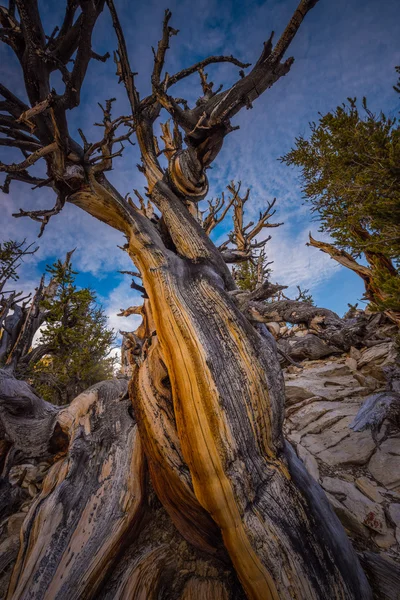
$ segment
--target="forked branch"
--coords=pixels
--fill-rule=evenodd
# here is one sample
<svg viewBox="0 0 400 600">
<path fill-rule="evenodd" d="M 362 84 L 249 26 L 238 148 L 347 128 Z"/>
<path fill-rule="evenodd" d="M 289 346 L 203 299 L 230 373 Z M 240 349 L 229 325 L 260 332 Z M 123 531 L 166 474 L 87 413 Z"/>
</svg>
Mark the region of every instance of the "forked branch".
<svg viewBox="0 0 400 600">
<path fill-rule="evenodd" d="M 236 186 L 232 181 L 227 188 L 231 195 L 228 205 L 234 207 L 233 222 L 233 231 L 228 234 L 228 239 L 220 245 L 219 249 L 222 253 L 226 262 L 230 263 L 241 262 L 253 259 L 256 265 L 256 258 L 254 251 L 262 249 L 271 238 L 269 236 L 257 242 L 256 237 L 264 228 L 271 228 L 278 227 L 284 223 L 270 223 L 269 220 L 277 211 L 273 208 L 276 202 L 276 199 L 269 203 L 266 209 L 260 213 L 258 221 L 255 223 L 251 221 L 245 224 L 244 216 L 245 212 L 244 208 L 250 197 L 250 189 L 247 190 L 244 196 L 240 195 L 241 185 L 240 181 Z M 231 243 L 235 248 L 230 247 Z"/>
<path fill-rule="evenodd" d="M 53 208 L 49 209 L 40 210 L 32 211 L 27 211 L 20 209 L 19 213 L 14 213 L 13 216 L 17 218 L 22 217 L 28 217 L 32 219 L 41 223 L 40 231 L 38 237 L 42 236 L 43 232 L 51 217 L 60 213 L 65 204 L 65 196 L 59 195 Z"/>
</svg>

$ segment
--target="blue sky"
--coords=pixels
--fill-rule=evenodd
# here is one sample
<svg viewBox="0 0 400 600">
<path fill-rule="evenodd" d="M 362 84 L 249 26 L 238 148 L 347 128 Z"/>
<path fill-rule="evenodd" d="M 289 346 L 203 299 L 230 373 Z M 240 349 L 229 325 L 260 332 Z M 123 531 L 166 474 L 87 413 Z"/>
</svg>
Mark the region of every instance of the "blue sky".
<svg viewBox="0 0 400 600">
<path fill-rule="evenodd" d="M 272 280 L 293 287 L 297 283 L 310 289 L 317 304 L 328 307 L 343 315 L 349 302 L 354 303 L 363 295 L 362 280 L 317 250 L 305 246 L 309 230 L 318 238 L 318 223 L 311 221 L 309 209 L 302 203 L 298 173 L 277 161 L 278 157 L 288 151 L 298 134 L 307 134 L 309 122 L 351 97 L 367 95 L 371 109 L 396 116 L 400 108 L 392 87 L 396 79 L 394 66 L 400 63 L 400 22 L 398 16 L 398 0 L 350 0 L 321 0 L 304 21 L 289 51 L 296 59 L 291 71 L 260 98 L 251 110 L 244 110 L 234 120 L 241 129 L 227 136 L 223 149 L 209 172 L 211 195 L 220 194 L 231 180 L 241 180 L 243 185 L 252 189 L 248 217 L 256 216 L 265 201 L 277 197 L 277 220 L 286 222 L 284 226 L 272 230 L 273 240 L 266 245 L 269 258 L 274 261 Z M 244 61 L 254 63 L 260 54 L 263 42 L 273 29 L 277 38 L 286 25 L 297 4 L 296 0 L 239 1 L 235 0 L 186 0 L 163 2 L 159 0 L 115 0 L 124 28 L 133 69 L 139 73 L 136 82 L 142 96 L 149 92 L 152 50 L 159 38 L 164 9 L 168 6 L 173 12 L 171 25 L 181 31 L 172 41 L 167 58 L 167 72 L 172 73 L 210 54 L 233 54 Z M 130 279 L 118 274 L 118 270 L 132 268 L 128 258 L 117 246 L 124 242 L 121 235 L 69 204 L 61 214 L 52 219 L 41 239 L 39 252 L 25 264 L 21 272 L 21 287 L 34 287 L 45 266 L 75 246 L 74 267 L 81 272 L 77 281 L 96 290 L 107 311 L 112 327 L 126 329 L 135 325 L 135 316 L 127 322 L 114 316 L 118 309 L 139 302 L 129 285 Z M 97 102 L 116 96 L 115 115 L 124 112 L 127 107 L 123 88 L 117 84 L 113 59 L 104 64 L 92 61 L 83 90 L 81 106 L 70 114 L 71 133 L 81 126 L 91 141 L 100 134 L 92 124 L 101 117 Z M 27 219 L 13 219 L 10 214 L 21 208 L 37 208 L 52 205 L 54 199 L 48 190 L 32 192 L 27 185 L 15 183 L 8 196 L 0 193 L 1 234 L 4 239 L 26 238 L 34 242 L 39 225 Z M 110 178 L 123 195 L 135 188 L 142 189 L 145 182 L 135 166 L 139 159 L 137 147 L 128 147 L 122 158 L 116 160 Z M 111 52 L 117 47 L 106 9 L 96 27 L 93 47 L 98 53 Z M 24 93 L 18 66 L 8 50 L 2 48 L 2 78 L 21 97 Z M 57 0 L 39 2 L 47 29 L 52 30 L 65 3 Z M 228 64 L 208 69 L 210 79 L 225 86 L 237 79 L 238 69 Z M 175 93 L 193 102 L 200 91 L 198 76 L 192 76 Z M 18 158 L 8 151 L 5 160 Z"/>
</svg>

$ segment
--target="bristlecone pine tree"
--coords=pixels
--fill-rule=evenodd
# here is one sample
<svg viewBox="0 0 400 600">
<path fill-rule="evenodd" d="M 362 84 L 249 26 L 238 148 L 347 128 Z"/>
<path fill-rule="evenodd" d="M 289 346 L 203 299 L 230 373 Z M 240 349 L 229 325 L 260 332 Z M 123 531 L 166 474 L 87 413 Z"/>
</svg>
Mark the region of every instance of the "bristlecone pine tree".
<svg viewBox="0 0 400 600">
<path fill-rule="evenodd" d="M 14 289 L 14 284 L 18 285 L 19 275 L 18 271 L 25 257 L 34 254 L 39 247 L 32 249 L 33 244 L 27 245 L 25 239 L 21 242 L 11 240 L 0 244 L 0 366 L 4 367 L 13 372 L 19 372 L 21 377 L 26 373 L 29 366 L 42 358 L 45 352 L 43 347 L 32 348 L 34 336 L 45 320 L 46 312 L 43 308 L 43 303 L 51 301 L 56 291 L 53 280 L 46 287 L 43 275 L 33 296 Z"/>
<path fill-rule="evenodd" d="M 25 256 L 34 254 L 38 248 L 32 249 L 33 244 L 28 245 L 24 242 L 8 241 L 0 245 L 0 366 L 13 373 L 19 379 L 26 378 L 45 399 L 56 404 L 65 404 L 91 385 L 113 376 L 115 359 L 109 356 L 115 339 L 114 333 L 107 328 L 107 319 L 101 306 L 96 303 L 95 295 L 88 288 L 77 289 L 74 283 L 76 273 L 72 270 L 71 259 L 73 252 L 68 252 L 64 262 L 58 261 L 46 269 L 51 276 L 47 286 L 43 275 L 33 296 L 15 291 L 12 284 L 19 279 L 18 270 Z"/>
<path fill-rule="evenodd" d="M 44 357 L 35 363 L 30 362 L 27 376 L 37 392 L 46 400 L 59 405 L 67 404 L 88 387 L 103 380 L 113 377 L 114 358 L 109 356 L 115 339 L 114 332 L 107 328 L 107 318 L 101 306 L 96 303 L 96 295 L 88 288 L 78 289 L 74 284 L 76 272 L 72 270 L 71 261 L 63 263 L 59 260 L 46 269 L 56 287 L 53 299 L 44 298 L 40 308 L 45 311 L 45 324 L 41 331 L 35 350 Z"/>
<path fill-rule="evenodd" d="M 327 253 L 342 265 L 354 271 L 363 279 L 365 286 L 365 297 L 375 310 L 385 310 L 395 322 L 400 323 L 400 131 L 399 122 L 382 114 L 376 115 L 370 111 L 364 97 L 361 112 L 355 99 L 349 98 L 347 103 L 322 116 L 317 124 L 311 122 L 311 134 L 309 140 L 301 136 L 296 139 L 295 147 L 280 159 L 290 165 L 300 167 L 303 181 L 302 189 L 305 199 L 321 222 L 320 231 L 326 231 L 332 236 L 333 244 L 315 240 L 311 235 L 309 244 Z M 368 265 L 357 262 L 361 256 Z"/>
<path fill-rule="evenodd" d="M 113 119 L 110 100 L 104 105 L 104 136 L 95 143 L 73 140 L 68 129 L 69 111 L 79 105 L 81 88 L 91 58 L 101 58 L 92 50 L 91 39 L 95 23 L 105 4 L 104 0 L 68 0 L 62 25 L 46 37 L 35 0 L 17 0 L 0 11 L 1 37 L 14 51 L 22 69 L 29 105 L 2 85 L 2 143 L 24 151 L 23 162 L 0 167 L 6 173 L 5 190 L 13 179 L 53 188 L 57 198 L 53 209 L 18 213 L 40 221 L 42 230 L 67 200 L 125 234 L 128 252 L 141 276 L 146 297 L 143 307 L 129 307 L 124 313 L 142 313 L 143 321 L 132 345 L 133 371 L 128 400 L 126 380 L 118 379 L 93 386 L 61 411 L 35 395 L 28 386 L 3 372 L 0 381 L 1 414 L 6 470 L 14 460 L 52 456 L 53 463 L 22 525 L 19 548 L 8 589 L 9 599 L 135 598 L 200 600 L 251 599 L 371 599 L 371 590 L 348 538 L 318 485 L 307 472 L 283 437 L 284 387 L 274 342 L 263 326 L 262 299 L 269 296 L 268 286 L 257 290 L 251 301 L 237 304 L 235 284 L 225 261 L 243 259 L 242 240 L 237 248 L 217 249 L 197 216 L 196 204 L 208 193 L 207 169 L 215 159 L 233 126 L 231 119 L 288 72 L 294 60 L 282 58 L 315 0 L 301 0 L 283 34 L 274 46 L 271 34 L 254 66 L 226 91 L 214 91 L 203 70 L 211 63 L 229 62 L 243 69 L 249 67 L 231 56 L 213 56 L 170 76 L 163 73 L 170 38 L 178 32 L 169 25 L 171 13 L 166 11 L 151 77 L 152 93 L 141 99 L 135 84 L 120 23 L 112 0 L 107 0 L 118 42 L 117 73 L 128 95 L 132 113 Z M 142 154 L 141 168 L 147 180 L 147 200 L 137 205 L 121 195 L 107 180 L 106 173 L 121 150 L 113 146 L 135 134 Z M 199 74 L 203 93 L 193 108 L 173 96 L 173 86 L 186 77 Z M 162 151 L 153 131 L 162 109 L 171 115 L 172 125 L 162 124 Z M 65 87 L 62 94 L 51 89 L 50 77 L 59 70 Z M 28 173 L 40 158 L 46 162 L 47 179 Z M 15 489 L 4 482 L 9 506 L 19 507 Z M 168 162 L 164 169 L 159 162 L 161 152 Z M 116 131 L 120 125 L 128 126 L 123 134 Z"/>
</svg>

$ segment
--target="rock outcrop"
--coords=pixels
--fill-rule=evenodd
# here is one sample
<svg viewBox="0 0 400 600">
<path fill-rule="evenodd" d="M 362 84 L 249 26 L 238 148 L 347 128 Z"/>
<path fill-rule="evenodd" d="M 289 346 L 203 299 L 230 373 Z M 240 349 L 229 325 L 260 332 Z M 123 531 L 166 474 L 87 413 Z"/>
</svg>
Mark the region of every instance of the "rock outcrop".
<svg viewBox="0 0 400 600">
<path fill-rule="evenodd" d="M 400 571 L 400 430 L 398 426 L 397 403 L 392 411 L 386 411 L 381 419 L 373 419 L 357 429 L 354 424 L 360 421 L 361 410 L 367 403 L 385 405 L 380 399 L 391 395 L 397 400 L 395 385 L 389 392 L 388 374 L 395 373 L 398 353 L 394 343 L 386 341 L 367 348 L 351 348 L 349 353 L 301 363 L 301 368 L 291 365 L 285 369 L 287 403 L 285 429 L 288 440 L 292 443 L 310 474 L 321 484 L 359 554 L 373 586 L 377 598 L 394 600 L 399 597 Z"/>
</svg>

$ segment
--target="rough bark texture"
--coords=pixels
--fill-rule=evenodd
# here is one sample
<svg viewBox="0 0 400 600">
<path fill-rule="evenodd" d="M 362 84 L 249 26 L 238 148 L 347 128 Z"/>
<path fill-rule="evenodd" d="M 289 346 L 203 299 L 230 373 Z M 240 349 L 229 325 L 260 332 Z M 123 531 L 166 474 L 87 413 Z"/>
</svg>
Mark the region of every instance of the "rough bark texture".
<svg viewBox="0 0 400 600">
<path fill-rule="evenodd" d="M 14 566 L 8 589 L 8 598 L 141 598 L 166 598 L 183 597 L 213 598 L 244 597 L 228 558 L 225 554 L 219 559 L 198 551 L 182 539 L 152 490 L 147 476 L 147 468 L 135 418 L 128 395 L 128 384 L 126 379 L 103 382 L 94 386 L 79 396 L 66 408 L 57 409 L 34 395 L 26 384 L 1 371 L 0 394 L 3 408 L 8 407 L 9 411 L 29 397 L 34 411 L 21 417 L 26 428 L 18 431 L 19 440 L 26 439 L 26 446 L 10 456 L 8 468 L 18 462 L 34 469 L 34 462 L 40 458 L 48 461 L 44 479 L 29 505 L 29 513 L 20 513 L 23 522 L 20 539 L 10 536 L 1 544 L 3 568 L 10 564 Z M 42 431 L 46 433 L 47 447 L 43 448 L 42 440 L 29 435 L 29 428 L 37 426 L 37 411 L 43 414 Z M 19 505 L 27 499 L 18 481 L 13 487 L 20 490 Z M 3 488 L 1 497 L 7 500 L 7 493 Z M 11 516 L 8 520 L 10 530 Z"/>
<path fill-rule="evenodd" d="M 280 61 L 308 11 L 316 4 L 316 0 L 302 0 L 274 48 L 270 37 L 253 69 L 225 92 L 213 92 L 202 70 L 208 63 L 226 61 L 246 66 L 231 57 L 213 57 L 179 73 L 161 78 L 170 37 L 178 32 L 169 26 L 171 14 L 166 10 L 161 40 L 155 53 L 151 95 L 141 100 L 135 87 L 120 23 L 112 0 L 107 0 L 118 39 L 117 66 L 131 105 L 131 115 L 111 120 L 111 100 L 104 107 L 104 137 L 99 143 L 79 145 L 69 136 L 65 111 L 77 105 L 82 82 L 91 56 L 91 33 L 105 2 L 79 2 L 82 12 L 73 25 L 76 3 L 70 2 L 60 32 L 47 46 L 36 4 L 17 0 L 22 29 L 10 36 L 23 70 L 30 106 L 25 106 L 6 90 L 1 91 L 8 102 L 13 134 L 33 123 L 30 143 L 39 145 L 22 164 L 2 166 L 9 176 L 30 180 L 25 169 L 44 157 L 52 187 L 59 196 L 53 209 L 28 213 L 45 227 L 52 215 L 59 213 L 66 200 L 125 234 L 128 252 L 139 271 L 146 294 L 144 324 L 136 334 L 139 342 L 131 345 L 134 376 L 130 389 L 136 420 L 127 418 L 126 385 L 122 382 L 102 384 L 77 397 L 69 407 L 58 412 L 52 440 L 62 454 L 51 467 L 23 525 L 20 550 L 10 583 L 8 598 L 26 598 L 32 589 L 36 598 L 242 598 L 242 588 L 248 599 L 321 599 L 332 598 L 369 600 L 371 591 L 353 548 L 318 485 L 301 465 L 283 438 L 284 388 L 274 340 L 264 329 L 257 328 L 234 299 L 235 284 L 221 252 L 213 245 L 192 207 L 208 193 L 207 168 L 219 153 L 226 135 L 233 129 L 230 119 L 289 71 L 293 60 Z M 135 131 L 142 156 L 141 168 L 147 179 L 149 200 L 159 211 L 161 218 L 119 195 L 103 174 L 111 168 L 117 126 L 125 122 L 131 127 L 125 139 Z M 193 109 L 168 94 L 172 84 L 198 71 L 204 94 Z M 164 130 L 168 168 L 162 169 L 152 127 L 164 107 L 174 120 L 174 137 Z M 57 69 L 61 70 L 66 87 L 62 95 L 50 92 L 50 72 Z M 146 473 L 163 507 L 151 498 Z M 5 10 L 1 17 L 8 27 L 15 17 Z M 76 50 L 72 71 L 66 66 Z"/>
<path fill-rule="evenodd" d="M 369 267 L 360 264 L 346 251 L 338 249 L 334 245 L 316 240 L 310 235 L 308 245 L 317 248 L 326 253 L 332 258 L 340 264 L 353 271 L 363 279 L 365 287 L 365 298 L 370 301 L 378 304 L 388 298 L 376 280 L 376 275 L 395 277 L 398 274 L 390 259 L 378 252 L 365 251 L 365 257 L 369 265 Z M 400 324 L 400 315 L 398 311 L 386 310 L 387 315 L 398 325 Z M 369 233 L 360 229 L 356 232 L 361 238 L 368 241 Z"/>
<path fill-rule="evenodd" d="M 47 312 L 42 305 L 43 301 L 51 301 L 55 296 L 57 289 L 57 284 L 53 277 L 46 287 L 44 274 L 31 300 L 29 295 L 24 303 L 20 298 L 21 294 L 13 293 L 9 296 L 0 296 L 0 304 L 2 308 L 0 322 L 0 364 L 12 372 L 18 372 L 20 378 L 24 376 L 29 366 L 39 360 L 52 349 L 45 345 L 39 345 L 34 348 L 32 346 L 35 335 L 46 319 Z M 64 268 L 70 261 L 73 251 L 66 254 Z"/>
</svg>

